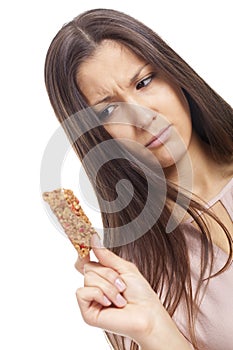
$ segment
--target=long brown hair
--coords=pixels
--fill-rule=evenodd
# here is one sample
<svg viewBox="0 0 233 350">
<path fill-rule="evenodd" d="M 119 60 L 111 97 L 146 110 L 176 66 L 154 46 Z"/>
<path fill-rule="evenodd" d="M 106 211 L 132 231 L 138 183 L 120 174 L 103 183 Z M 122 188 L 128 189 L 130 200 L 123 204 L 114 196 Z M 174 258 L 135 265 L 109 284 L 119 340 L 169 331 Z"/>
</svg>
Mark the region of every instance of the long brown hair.
<svg viewBox="0 0 233 350">
<path fill-rule="evenodd" d="M 57 118 L 62 124 L 92 183 L 98 197 L 105 231 L 105 243 L 117 254 L 135 263 L 141 272 L 149 282 L 156 293 L 163 297 L 163 304 L 172 317 L 180 301 L 184 301 L 186 306 L 188 327 L 190 338 L 195 348 L 199 347 L 195 335 L 195 319 L 198 308 L 198 300 L 204 277 L 211 276 L 213 265 L 213 246 L 210 234 L 203 218 L 198 215 L 198 210 L 204 211 L 209 215 L 214 215 L 192 199 L 186 209 L 185 204 L 186 195 L 179 196 L 178 204 L 186 210 L 193 217 L 200 231 L 201 266 L 199 279 L 196 291 L 192 291 L 191 278 L 191 268 L 186 240 L 181 224 L 177 224 L 172 232 L 167 234 L 165 229 L 171 214 L 168 204 L 162 202 L 162 194 L 159 189 L 163 187 L 164 179 L 155 173 L 145 163 L 141 168 L 141 161 L 115 143 L 119 153 L 118 159 L 111 159 L 111 150 L 98 150 L 103 165 L 95 178 L 98 161 L 93 157 L 90 161 L 85 158 L 88 152 L 97 145 L 112 138 L 102 126 L 90 127 L 86 133 L 82 125 L 92 122 L 96 116 L 91 113 L 83 114 L 82 120 L 77 112 L 87 109 L 88 105 L 78 85 L 77 75 L 80 64 L 93 54 L 100 43 L 106 39 L 115 40 L 124 45 L 137 55 L 161 71 L 167 77 L 182 88 L 189 103 L 193 128 L 202 140 L 208 144 L 216 162 L 232 162 L 233 140 L 233 112 L 231 107 L 199 77 L 197 73 L 180 57 L 153 31 L 137 20 L 123 13 L 114 10 L 96 9 L 81 14 L 61 29 L 53 40 L 47 54 L 45 66 L 45 81 L 49 97 Z M 148 197 L 148 186 L 154 188 L 154 202 L 147 206 L 146 217 L 155 215 L 156 209 L 160 214 L 156 222 L 139 238 L 123 245 L 116 244 L 118 228 L 130 222 L 142 212 Z M 123 179 L 130 180 L 134 190 L 134 197 L 120 212 L 116 212 L 113 204 L 117 194 L 115 187 Z M 124 338 L 118 335 L 107 334 L 114 349 L 125 350 Z M 219 273 L 228 267 L 232 257 L 232 250 L 230 234 L 219 220 L 215 218 L 228 238 L 230 249 L 229 258 Z M 167 186 L 167 199 L 177 202 L 178 190 L 168 181 Z M 130 349 L 139 349 L 138 345 L 132 341 Z M 127 185 L 123 193 L 127 195 Z M 124 242 L 122 235 L 119 241 Z"/>
</svg>

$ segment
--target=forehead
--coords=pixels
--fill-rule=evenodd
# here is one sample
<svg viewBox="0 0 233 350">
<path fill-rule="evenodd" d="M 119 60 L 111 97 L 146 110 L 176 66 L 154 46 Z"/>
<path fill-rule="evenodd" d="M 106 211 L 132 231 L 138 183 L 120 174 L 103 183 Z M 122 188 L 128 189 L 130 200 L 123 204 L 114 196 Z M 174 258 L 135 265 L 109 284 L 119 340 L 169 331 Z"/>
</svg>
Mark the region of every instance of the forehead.
<svg viewBox="0 0 233 350">
<path fill-rule="evenodd" d="M 77 83 L 90 104 L 97 98 L 114 93 L 114 88 L 119 87 L 125 88 L 128 85 L 130 80 L 140 66 L 145 65 L 145 60 L 139 57 L 125 46 L 115 41 L 105 40 L 98 46 L 93 55 L 80 65 L 77 76 Z"/>
</svg>

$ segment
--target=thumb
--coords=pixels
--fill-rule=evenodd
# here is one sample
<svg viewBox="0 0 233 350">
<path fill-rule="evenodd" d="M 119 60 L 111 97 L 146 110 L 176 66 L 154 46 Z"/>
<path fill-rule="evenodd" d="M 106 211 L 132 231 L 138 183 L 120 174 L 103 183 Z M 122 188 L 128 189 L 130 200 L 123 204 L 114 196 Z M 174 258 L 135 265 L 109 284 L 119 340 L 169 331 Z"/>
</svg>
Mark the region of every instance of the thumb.
<svg viewBox="0 0 233 350">
<path fill-rule="evenodd" d="M 91 245 L 94 253 L 96 257 L 103 266 L 109 267 L 121 274 L 124 273 L 128 273 L 126 272 L 132 271 L 132 267 L 135 266 L 135 270 L 136 269 L 135 265 L 121 258 L 106 248 L 102 245 L 99 237 L 97 234 L 93 234 L 91 238 Z"/>
<path fill-rule="evenodd" d="M 77 270 L 82 274 L 84 274 L 84 265 L 90 262 L 90 255 L 89 253 L 86 257 L 82 258 L 78 255 L 77 261 L 75 263 L 75 265 L 74 265 Z"/>
</svg>

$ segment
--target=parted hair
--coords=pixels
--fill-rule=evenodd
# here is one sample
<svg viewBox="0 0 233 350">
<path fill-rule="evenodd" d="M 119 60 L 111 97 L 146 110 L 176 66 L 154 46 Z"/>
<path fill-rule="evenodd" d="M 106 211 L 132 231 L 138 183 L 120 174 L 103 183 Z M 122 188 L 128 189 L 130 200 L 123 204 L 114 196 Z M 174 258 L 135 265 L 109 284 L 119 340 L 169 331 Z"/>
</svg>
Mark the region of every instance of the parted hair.
<svg viewBox="0 0 233 350">
<path fill-rule="evenodd" d="M 196 290 L 194 292 L 191 281 L 191 269 L 189 251 L 183 225 L 178 223 L 170 234 L 166 233 L 166 226 L 172 214 L 169 205 L 163 203 L 160 189 L 164 182 L 164 178 L 154 173 L 147 164 L 140 166 L 142 161 L 115 142 L 122 157 L 110 160 L 111 150 L 100 149 L 99 154 L 103 164 L 95 178 L 97 163 L 94 159 L 86 160 L 88 152 L 97 145 L 112 138 L 102 125 L 85 129 L 84 125 L 96 117 L 93 113 L 83 114 L 81 118 L 79 112 L 88 110 L 88 103 L 79 86 L 78 75 L 80 64 L 93 55 L 103 40 L 113 40 L 123 45 L 150 64 L 182 88 L 189 104 L 193 128 L 202 141 L 208 144 L 216 162 L 229 163 L 233 161 L 233 108 L 226 102 L 170 47 L 155 32 L 139 21 L 124 13 L 109 9 L 94 9 L 81 14 L 62 27 L 52 41 L 46 57 L 45 68 L 45 81 L 48 94 L 56 115 L 71 142 L 76 153 L 82 162 L 98 198 L 105 232 L 105 244 L 118 255 L 135 263 L 142 274 L 149 282 L 154 291 L 163 299 L 163 304 L 172 317 L 181 301 L 185 305 L 188 336 L 195 349 L 201 349 L 201 344 L 198 344 L 195 334 L 195 321 L 198 314 L 201 287 L 206 279 L 213 278 L 213 245 L 210 233 L 203 217 L 198 214 L 200 210 L 213 217 L 222 228 L 222 233 L 229 240 L 230 252 L 225 265 L 217 274 L 221 273 L 229 266 L 232 256 L 231 237 L 224 224 L 198 201 L 190 199 L 187 209 L 185 205 L 188 194 L 184 192 L 178 199 L 178 188 L 173 184 L 167 181 L 167 200 L 175 202 L 191 215 L 198 228 L 201 260 L 199 277 Z M 154 198 L 145 215 L 152 218 L 156 209 L 160 214 L 153 226 L 137 239 L 121 245 L 113 243 L 117 240 L 118 228 L 132 221 L 142 212 L 148 197 L 148 184 L 155 189 Z M 117 196 L 116 186 L 122 178 L 130 181 L 134 190 L 134 197 L 121 211 L 114 211 L 114 200 Z M 106 332 L 108 338 L 114 349 L 125 350 L 124 336 Z M 131 350 L 139 349 L 138 345 L 132 340 Z M 128 190 L 126 185 L 124 191 L 126 195 Z M 124 243 L 124 236 L 119 240 Z M 140 230 L 139 226 L 134 230 Z"/>
</svg>

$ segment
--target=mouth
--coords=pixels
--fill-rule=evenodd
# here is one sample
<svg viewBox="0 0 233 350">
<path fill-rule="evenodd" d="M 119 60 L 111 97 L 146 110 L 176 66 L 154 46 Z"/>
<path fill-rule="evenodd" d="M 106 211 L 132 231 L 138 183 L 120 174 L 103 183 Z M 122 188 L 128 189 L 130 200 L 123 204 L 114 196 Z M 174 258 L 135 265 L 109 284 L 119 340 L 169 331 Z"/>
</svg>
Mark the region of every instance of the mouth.
<svg viewBox="0 0 233 350">
<path fill-rule="evenodd" d="M 150 140 L 145 146 L 146 147 L 150 149 L 151 148 L 156 148 L 160 146 L 166 142 L 170 136 L 171 132 L 171 123 L 170 125 L 162 129 L 157 135 L 153 136 Z"/>
</svg>

